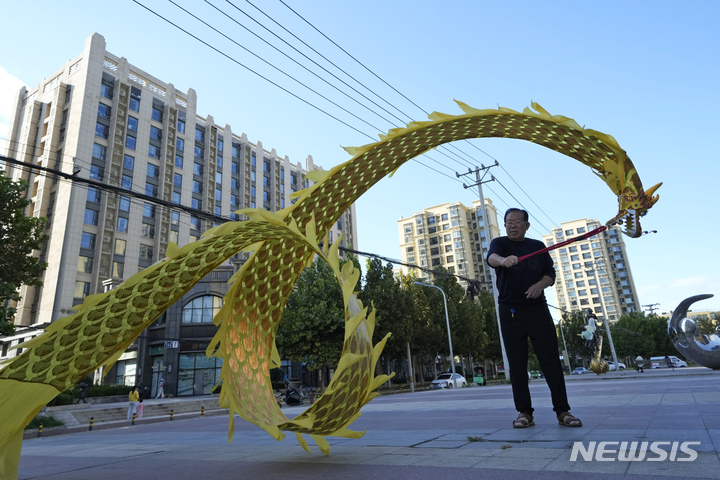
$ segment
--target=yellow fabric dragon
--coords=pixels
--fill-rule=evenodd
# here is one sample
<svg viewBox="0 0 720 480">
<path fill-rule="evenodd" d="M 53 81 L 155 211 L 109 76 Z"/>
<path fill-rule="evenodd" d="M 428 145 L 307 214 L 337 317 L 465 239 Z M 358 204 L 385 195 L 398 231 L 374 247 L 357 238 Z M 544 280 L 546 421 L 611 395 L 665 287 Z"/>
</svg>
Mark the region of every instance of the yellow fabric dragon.
<svg viewBox="0 0 720 480">
<path fill-rule="evenodd" d="M 484 137 L 522 138 L 580 160 L 602 178 L 619 198 L 619 212 L 609 223 L 625 222 L 629 236 L 636 237 L 641 234 L 639 219 L 659 198 L 652 195 L 659 185 L 644 191 L 633 165 L 613 137 L 581 127 L 568 117 L 552 116 L 536 104 L 522 112 L 507 109 L 477 110 L 459 102 L 463 115 L 431 114 L 428 121 L 409 123 L 407 127 L 392 130 L 377 143 L 346 149 L 354 158 L 328 171 L 307 174 L 315 184 L 297 194 L 296 204 L 276 213 L 259 210 L 243 210 L 252 220 L 227 223 L 208 231 L 201 240 L 180 248 L 171 244 L 166 253 L 166 259 L 137 274 L 112 291 L 87 298 L 76 313 L 53 323 L 44 334 L 20 346 L 25 350 L 0 371 L 0 479 L 16 478 L 24 426 L 57 394 L 70 387 L 101 366 L 113 364 L 138 335 L 205 275 L 243 249 L 254 253 L 233 278 L 233 284 L 217 317 L 218 333 L 207 351 L 223 358 L 221 406 L 230 409 L 230 436 L 234 413 L 261 427 L 280 441 L 284 431 L 294 431 L 304 449 L 309 449 L 301 434 L 308 434 L 325 454 L 330 450 L 324 436 L 362 436 L 346 428 L 359 416 L 361 407 L 372 399 L 378 386 L 387 381 L 387 376 L 374 377 L 374 367 L 386 340 L 372 346 L 374 319 L 352 294 L 360 274 L 348 263 L 340 270 L 336 245 L 325 252 L 317 245 L 341 214 L 371 186 L 409 160 L 439 145 L 457 140 Z M 276 404 L 268 374 L 274 363 L 279 364 L 274 339 L 281 312 L 300 272 L 317 253 L 329 262 L 342 284 L 346 308 L 346 332 L 342 355 L 328 389 L 316 403 L 297 418 L 289 421 Z"/>
</svg>

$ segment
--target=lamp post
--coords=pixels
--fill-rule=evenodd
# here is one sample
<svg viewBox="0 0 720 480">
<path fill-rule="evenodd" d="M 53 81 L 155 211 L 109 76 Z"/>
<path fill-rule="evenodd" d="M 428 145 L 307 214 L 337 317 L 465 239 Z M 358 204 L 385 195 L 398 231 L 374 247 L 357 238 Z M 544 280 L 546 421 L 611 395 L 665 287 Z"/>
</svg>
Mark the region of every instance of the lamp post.
<svg viewBox="0 0 720 480">
<path fill-rule="evenodd" d="M 598 291 L 600 303 L 603 314 L 603 318 L 606 331 L 608 338 L 610 348 L 614 363 L 615 368 L 615 372 L 619 373 L 619 367 L 616 352 L 614 346 L 608 321 L 607 316 L 605 305 L 603 299 L 603 295 L 602 288 L 598 279 L 595 268 L 593 266 L 592 268 L 586 267 L 586 274 L 591 272 L 598 288 Z"/>
<path fill-rule="evenodd" d="M 415 281 L 414 284 L 419 286 L 430 287 L 438 289 L 442 293 L 444 302 L 445 313 L 448 336 L 451 365 L 452 378 L 453 382 L 453 387 L 456 388 L 457 387 L 456 380 L 456 375 L 454 361 L 454 356 L 453 352 L 451 334 L 448 313 L 447 307 L 446 296 L 444 292 L 441 288 L 437 286 Z"/>
</svg>

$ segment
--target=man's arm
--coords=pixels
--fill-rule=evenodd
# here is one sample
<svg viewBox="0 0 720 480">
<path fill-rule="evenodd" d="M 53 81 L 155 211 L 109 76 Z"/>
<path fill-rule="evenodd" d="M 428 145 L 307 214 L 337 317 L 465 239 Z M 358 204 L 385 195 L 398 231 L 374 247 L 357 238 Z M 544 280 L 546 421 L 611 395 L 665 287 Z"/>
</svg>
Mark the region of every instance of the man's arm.
<svg viewBox="0 0 720 480">
<path fill-rule="evenodd" d="M 554 279 L 548 275 L 544 275 L 541 280 L 531 286 L 525 293 L 528 298 L 533 299 L 538 298 L 542 294 L 544 289 L 554 284 Z"/>
<path fill-rule="evenodd" d="M 496 268 L 501 267 L 508 268 L 514 266 L 518 264 L 518 257 L 514 255 L 511 255 L 507 257 L 502 257 L 496 253 L 492 253 L 488 258 L 488 262 L 491 267 Z"/>
</svg>

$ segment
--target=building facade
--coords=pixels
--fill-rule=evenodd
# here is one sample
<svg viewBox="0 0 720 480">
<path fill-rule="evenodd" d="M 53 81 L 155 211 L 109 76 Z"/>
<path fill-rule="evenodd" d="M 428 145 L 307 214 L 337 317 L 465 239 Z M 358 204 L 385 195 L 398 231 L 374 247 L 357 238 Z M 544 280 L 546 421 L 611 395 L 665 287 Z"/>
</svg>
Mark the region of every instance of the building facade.
<svg viewBox="0 0 720 480">
<path fill-rule="evenodd" d="M 309 155 L 305 167 L 262 147 L 261 142 L 251 143 L 246 135 L 198 114 L 196 92 L 192 89 L 182 92 L 106 50 L 105 39 L 97 33 L 88 38 L 83 52 L 33 88 L 19 90 L 6 155 L 25 163 L 50 168 L 101 182 L 109 187 L 96 188 L 7 163 L 4 174 L 29 181 L 28 196 L 32 202 L 26 215 L 48 218 L 46 234 L 51 238 L 41 255 L 48 264 L 41 287 L 22 287 L 15 323 L 20 326 L 44 326 L 66 315 L 88 295 L 112 289 L 134 274 L 162 259 L 170 242 L 182 245 L 197 240 L 204 231 L 225 220 L 245 220 L 233 212 L 243 208 L 262 208 L 276 212 L 293 204 L 290 195 L 310 185 L 306 172 L 318 169 Z M 230 277 L 250 255 L 242 252 L 204 279 L 145 332 L 105 378 L 108 383 L 147 384 L 166 374 L 165 391 L 175 394 L 207 393 L 219 371 L 218 359 L 204 357 L 204 348 L 216 331 L 211 318 L 220 307 Z M 341 246 L 358 248 L 354 206 L 350 208 L 329 232 L 331 242 L 343 234 Z"/>
<path fill-rule="evenodd" d="M 451 273 L 467 277 L 482 282 L 482 288 L 492 292 L 493 288 L 490 268 L 484 260 L 490 241 L 500 235 L 497 219 L 497 211 L 490 199 L 486 198 L 484 204 L 486 215 L 484 215 L 480 200 L 474 201 L 472 206 L 468 207 L 459 202 L 442 204 L 428 208 L 409 217 L 398 220 L 399 235 L 402 263 L 413 264 L 424 268 L 435 269 L 441 266 Z M 432 274 L 422 270 L 402 265 L 402 273 L 406 275 L 413 271 L 420 280 L 432 281 Z M 466 288 L 467 282 L 459 279 L 460 284 Z"/>
<path fill-rule="evenodd" d="M 609 322 L 617 321 L 624 314 L 635 311 L 642 311 L 633 279 L 623 236 L 618 226 L 613 226 L 601 233 L 550 252 L 557 272 L 554 288 L 559 309 L 567 311 L 592 310 L 599 318 L 606 314 Z M 543 236 L 544 243 L 549 246 L 588 232 L 603 225 L 596 220 L 582 219 L 563 223 L 558 227 L 554 228 L 551 234 Z"/>
</svg>

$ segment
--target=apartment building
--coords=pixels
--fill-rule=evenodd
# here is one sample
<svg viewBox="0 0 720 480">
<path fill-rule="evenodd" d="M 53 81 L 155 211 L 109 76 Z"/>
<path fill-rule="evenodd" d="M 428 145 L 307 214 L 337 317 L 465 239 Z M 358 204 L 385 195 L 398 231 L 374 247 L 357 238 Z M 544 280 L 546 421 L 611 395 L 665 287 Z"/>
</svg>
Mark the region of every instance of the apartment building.
<svg viewBox="0 0 720 480">
<path fill-rule="evenodd" d="M 310 185 L 306 172 L 320 168 L 309 155 L 304 166 L 248 140 L 246 135 L 197 112 L 197 93 L 191 88 L 183 92 L 107 51 L 104 37 L 96 33 L 87 39 L 83 52 L 55 71 L 34 88 L 19 90 L 6 155 L 25 163 L 54 169 L 104 183 L 108 188 L 95 188 L 49 175 L 24 167 L 4 165 L 6 176 L 29 181 L 29 215 L 48 218 L 46 231 L 50 239 L 41 255 L 48 264 L 41 287 L 23 287 L 15 321 L 18 326 L 43 326 L 65 316 L 88 295 L 112 289 L 134 274 L 162 259 L 170 241 L 182 245 L 197 240 L 204 231 L 225 220 L 244 220 L 233 212 L 248 207 L 276 211 L 292 205 L 291 194 Z M 216 330 L 211 321 L 227 291 L 227 281 L 249 255 L 241 253 L 209 275 L 157 320 L 122 357 L 105 380 L 111 383 L 155 385 L 160 375 L 165 377 L 165 391 L 174 394 L 209 393 L 219 374 L 220 360 L 206 357 L 204 350 Z M 331 228 L 331 242 L 343 234 L 342 246 L 358 248 L 354 206 Z"/>
<path fill-rule="evenodd" d="M 559 308 L 566 311 L 591 310 L 600 317 L 606 314 L 609 322 L 617 321 L 624 314 L 635 311 L 642 311 L 634 282 L 622 233 L 618 226 L 613 226 L 601 233 L 550 252 L 557 272 L 554 288 Z M 549 246 L 588 232 L 603 225 L 596 220 L 582 219 L 563 223 L 549 234 L 543 236 L 544 243 Z"/>
<path fill-rule="evenodd" d="M 428 208 L 409 217 L 398 220 L 401 257 L 403 263 L 417 265 L 424 268 L 434 269 L 441 267 L 452 273 L 482 282 L 483 288 L 491 292 L 493 288 L 490 269 L 484 259 L 491 240 L 500 235 L 495 207 L 489 198 L 485 198 L 484 205 L 485 215 L 480 200 L 474 201 L 471 207 L 466 206 L 459 202 L 442 204 Z M 403 265 L 401 271 L 407 275 L 413 270 L 420 280 L 432 281 L 432 273 Z M 467 288 L 467 281 L 459 279 L 461 285 Z"/>
</svg>

